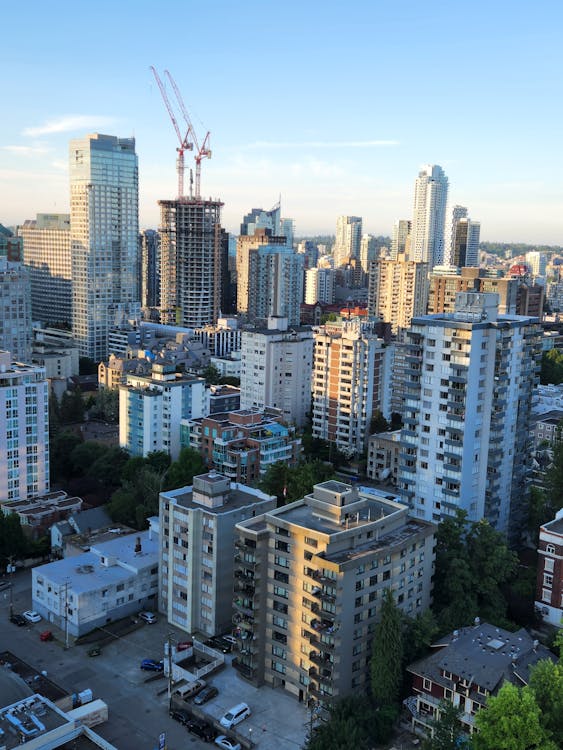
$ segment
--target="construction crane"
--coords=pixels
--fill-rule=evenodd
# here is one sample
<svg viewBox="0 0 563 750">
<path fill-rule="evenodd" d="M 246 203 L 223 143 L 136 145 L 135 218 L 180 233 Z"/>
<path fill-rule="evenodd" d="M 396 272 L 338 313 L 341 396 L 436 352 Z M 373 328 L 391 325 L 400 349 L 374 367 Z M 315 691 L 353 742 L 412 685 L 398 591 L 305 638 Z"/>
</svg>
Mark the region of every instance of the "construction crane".
<svg viewBox="0 0 563 750">
<path fill-rule="evenodd" d="M 159 76 L 154 66 L 149 66 L 157 83 L 162 97 L 178 138 L 179 144 L 176 150 L 178 154 L 176 165 L 177 170 L 178 188 L 178 198 L 184 198 L 184 152 L 187 150 L 193 150 L 194 145 L 189 139 L 191 126 L 188 122 L 188 130 L 183 138 L 164 85 Z"/>
<path fill-rule="evenodd" d="M 201 174 L 201 163 L 204 158 L 211 158 L 212 152 L 209 146 L 210 133 L 208 130 L 200 148 L 196 132 L 180 92 L 172 76 L 168 70 L 164 71 L 174 91 L 179 106 L 188 127 L 188 132 L 193 140 L 193 145 L 195 145 L 195 153 L 194 158 L 196 167 L 195 172 L 195 198 L 200 200 Z M 190 197 L 193 197 L 192 192 L 192 182 L 190 179 Z"/>
</svg>

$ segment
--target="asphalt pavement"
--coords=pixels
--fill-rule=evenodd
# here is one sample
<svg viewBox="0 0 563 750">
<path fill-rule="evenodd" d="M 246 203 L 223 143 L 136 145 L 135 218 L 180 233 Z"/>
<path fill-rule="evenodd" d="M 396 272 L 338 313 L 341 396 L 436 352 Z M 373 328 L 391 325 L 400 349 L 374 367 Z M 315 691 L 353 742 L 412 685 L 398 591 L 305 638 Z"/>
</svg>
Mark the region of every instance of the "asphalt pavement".
<svg viewBox="0 0 563 750">
<path fill-rule="evenodd" d="M 167 750 L 201 749 L 210 746 L 192 735 L 168 715 L 168 700 L 166 679 L 147 680 L 152 675 L 139 669 L 142 658 L 163 659 L 163 645 L 170 631 L 177 641 L 186 640 L 186 634 L 169 626 L 161 615 L 155 625 L 146 625 L 103 647 L 101 655 L 93 658 L 87 655 L 88 645 L 76 646 L 71 638 L 67 649 L 64 633 L 45 622 L 19 627 L 9 622 L 9 589 L 0 590 L 0 651 L 9 650 L 39 671 L 46 671 L 49 678 L 71 694 L 90 688 L 95 696 L 108 704 L 109 720 L 94 730 L 120 750 L 152 750 L 158 746 L 159 734 L 166 732 Z M 219 688 L 219 695 L 203 707 L 212 716 L 218 718 L 232 706 L 241 701 L 248 702 L 253 714 L 237 727 L 241 734 L 252 739 L 259 750 L 300 750 L 304 743 L 308 718 L 305 708 L 283 690 L 264 687 L 257 689 L 249 684 L 229 665 L 208 680 Z M 31 571 L 18 571 L 13 577 L 13 610 L 18 613 L 31 608 Z M 41 642 L 38 635 L 45 629 L 51 629 L 55 637 L 53 641 Z"/>
</svg>

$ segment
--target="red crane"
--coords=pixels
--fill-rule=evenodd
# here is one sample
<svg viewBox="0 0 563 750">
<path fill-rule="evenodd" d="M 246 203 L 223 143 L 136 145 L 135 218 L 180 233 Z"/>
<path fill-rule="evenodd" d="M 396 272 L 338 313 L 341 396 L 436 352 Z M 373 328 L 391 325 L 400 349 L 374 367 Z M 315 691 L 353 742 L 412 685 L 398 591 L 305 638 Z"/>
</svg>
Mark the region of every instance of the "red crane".
<svg viewBox="0 0 563 750">
<path fill-rule="evenodd" d="M 196 166 L 195 187 L 195 198 L 200 199 L 201 173 L 201 163 L 204 158 L 211 158 L 212 152 L 209 147 L 210 131 L 207 132 L 200 148 L 198 139 L 190 117 L 180 92 L 172 76 L 168 70 L 164 71 L 174 91 L 179 106 L 181 110 L 188 129 L 186 136 L 190 133 L 195 145 L 195 154 L 194 158 Z M 192 197 L 192 185 L 190 180 L 190 197 Z"/>
<path fill-rule="evenodd" d="M 176 164 L 177 169 L 178 187 L 178 198 L 184 198 L 184 152 L 187 150 L 193 150 L 194 144 L 189 140 L 190 130 L 190 126 L 188 122 L 188 130 L 183 138 L 164 86 L 155 68 L 151 65 L 150 67 L 160 90 L 164 102 L 173 125 L 178 138 L 179 144 L 177 148 L 178 156 Z"/>
</svg>

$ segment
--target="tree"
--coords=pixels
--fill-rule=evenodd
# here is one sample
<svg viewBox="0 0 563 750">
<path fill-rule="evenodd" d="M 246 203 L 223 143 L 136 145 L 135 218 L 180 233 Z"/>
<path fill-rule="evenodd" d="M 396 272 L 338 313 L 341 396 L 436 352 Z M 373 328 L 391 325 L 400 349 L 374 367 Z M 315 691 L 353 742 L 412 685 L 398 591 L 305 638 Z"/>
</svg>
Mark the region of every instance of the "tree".
<svg viewBox="0 0 563 750">
<path fill-rule="evenodd" d="M 97 479 L 106 487 L 115 487 L 119 485 L 123 469 L 129 458 L 127 451 L 119 447 L 107 447 L 105 451 L 100 453 L 91 465 L 86 469 L 86 475 Z"/>
<path fill-rule="evenodd" d="M 404 633 L 403 638 L 404 650 L 403 659 L 405 666 L 427 654 L 432 644 L 439 633 L 438 624 L 435 616 L 432 610 L 428 609 L 414 619 L 406 618 L 404 625 Z"/>
<path fill-rule="evenodd" d="M 459 741 L 460 735 L 462 734 L 459 719 L 462 710 L 458 706 L 454 706 L 450 701 L 444 701 L 440 704 L 439 717 L 432 724 L 432 736 L 427 738 L 422 745 L 423 750 L 459 750 L 460 746 Z"/>
<path fill-rule="evenodd" d="M 563 351 L 554 348 L 543 353 L 541 365 L 540 380 L 542 385 L 552 384 L 557 385 L 563 382 Z"/>
<path fill-rule="evenodd" d="M 16 514 L 5 515 L 0 511 L 0 568 L 5 569 L 7 564 L 12 556 L 16 560 L 25 557 L 29 544 L 28 540 L 25 536 L 21 527 L 19 516 Z"/>
<path fill-rule="evenodd" d="M 72 451 L 70 455 L 70 461 L 73 473 L 78 476 L 85 476 L 90 468 L 98 459 L 109 451 L 108 446 L 94 441 L 85 441 L 77 445 Z"/>
<path fill-rule="evenodd" d="M 544 510 L 547 517 L 543 522 L 553 519 L 557 510 L 561 507 L 561 499 L 563 496 L 563 441 L 559 441 L 554 445 L 553 452 L 553 462 L 546 474 L 545 480 L 546 488 L 546 506 Z"/>
<path fill-rule="evenodd" d="M 387 589 L 384 597 L 380 621 L 375 628 L 371 661 L 371 689 L 372 695 L 378 705 L 397 705 L 402 681 L 402 668 L 403 652 L 401 612 L 395 604 L 391 590 Z"/>
<path fill-rule="evenodd" d="M 83 422 L 85 406 L 80 389 L 77 387 L 72 390 L 63 392 L 59 408 L 60 423 L 65 424 Z"/>
<path fill-rule="evenodd" d="M 529 685 L 534 694 L 537 703 L 541 710 L 543 724 L 554 740 L 563 739 L 563 664 L 561 659 L 556 663 L 548 659 L 541 660 L 532 668 Z"/>
<path fill-rule="evenodd" d="M 63 430 L 56 433 L 50 440 L 50 478 L 53 483 L 62 479 L 68 479 L 73 473 L 70 457 L 73 449 L 84 442 L 80 436 L 69 430 Z"/>
<path fill-rule="evenodd" d="M 101 388 L 97 393 L 90 411 L 91 416 L 109 422 L 114 423 L 118 421 L 119 417 L 119 389 Z"/>
<path fill-rule="evenodd" d="M 319 460 L 303 462 L 298 467 L 289 467 L 285 462 L 278 462 L 269 466 L 264 476 L 259 483 L 259 488 L 268 494 L 277 496 L 279 506 L 302 498 L 312 491 L 314 485 L 334 477 L 334 471 L 332 465 Z"/>
<path fill-rule="evenodd" d="M 353 695 L 340 700 L 331 710 L 328 721 L 320 722 L 313 730 L 305 746 L 306 750 L 366 750 L 378 743 L 387 741 L 390 736 L 390 730 L 396 714 L 385 709 L 376 709 L 367 696 Z"/>
<path fill-rule="evenodd" d="M 495 696 L 488 698 L 487 707 L 476 713 L 475 722 L 478 731 L 473 738 L 474 750 L 557 750 L 556 744 L 549 739 L 548 732 L 542 724 L 541 710 L 535 699 L 534 693 L 530 687 L 518 688 L 513 684 L 506 682 Z"/>
<path fill-rule="evenodd" d="M 163 484 L 163 489 L 176 489 L 180 487 L 192 484 L 193 477 L 206 472 L 207 468 L 199 452 L 189 447 L 185 447 L 181 451 L 177 461 L 173 462 L 166 473 Z"/>
<path fill-rule="evenodd" d="M 208 364 L 201 372 L 201 377 L 203 377 L 208 385 L 215 384 L 219 384 L 221 380 L 221 374 L 217 367 L 212 364 Z"/>
<path fill-rule="evenodd" d="M 79 375 L 93 375 L 97 374 L 98 370 L 98 366 L 96 362 L 92 359 L 87 357 L 79 357 Z"/>
<path fill-rule="evenodd" d="M 370 425 L 370 434 L 379 433 L 389 430 L 390 425 L 383 415 L 383 414 L 380 410 L 376 410 L 371 420 Z"/>
</svg>

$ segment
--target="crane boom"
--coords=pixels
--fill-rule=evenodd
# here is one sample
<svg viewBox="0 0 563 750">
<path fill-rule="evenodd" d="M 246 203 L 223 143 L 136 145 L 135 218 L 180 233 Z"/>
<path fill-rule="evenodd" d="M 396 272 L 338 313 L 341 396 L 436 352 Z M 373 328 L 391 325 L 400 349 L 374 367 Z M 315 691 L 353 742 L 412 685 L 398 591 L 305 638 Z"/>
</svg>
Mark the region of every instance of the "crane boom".
<svg viewBox="0 0 563 750">
<path fill-rule="evenodd" d="M 154 66 L 149 66 L 152 72 L 159 88 L 161 95 L 166 107 L 177 136 L 179 144 L 177 148 L 178 156 L 176 164 L 177 168 L 178 186 L 178 198 L 184 197 L 184 154 L 185 150 L 193 150 L 193 144 L 189 140 L 190 129 L 189 125 L 185 136 L 182 137 L 180 129 L 166 91 L 165 87 Z"/>
</svg>

